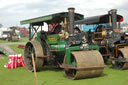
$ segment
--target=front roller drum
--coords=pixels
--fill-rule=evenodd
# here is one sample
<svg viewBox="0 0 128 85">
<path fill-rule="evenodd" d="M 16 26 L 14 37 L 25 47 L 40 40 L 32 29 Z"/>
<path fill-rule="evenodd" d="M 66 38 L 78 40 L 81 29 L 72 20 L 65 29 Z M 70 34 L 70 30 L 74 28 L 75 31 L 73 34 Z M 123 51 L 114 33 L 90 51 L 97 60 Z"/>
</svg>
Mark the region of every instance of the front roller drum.
<svg viewBox="0 0 128 85">
<path fill-rule="evenodd" d="M 123 70 L 128 69 L 128 48 L 120 48 L 118 54 L 118 61 L 112 61 L 113 67 L 117 69 Z"/>
<path fill-rule="evenodd" d="M 32 57 L 32 53 L 34 56 L 35 63 L 36 71 L 40 71 L 42 68 L 44 61 L 44 59 L 40 57 L 44 55 L 43 52 L 43 51 L 42 47 L 40 43 L 36 41 L 30 41 L 32 42 L 28 42 L 25 47 L 24 52 L 24 59 L 26 66 L 27 69 L 31 72 L 35 71 L 33 70 Z"/>
<path fill-rule="evenodd" d="M 104 69 L 104 62 L 101 54 L 96 50 L 92 50 L 90 51 L 75 51 L 71 52 L 71 61 L 72 65 L 74 64 L 76 68 L 77 69 L 71 69 L 65 70 L 65 72 L 68 77 L 68 78 L 73 79 L 80 79 L 84 78 L 95 77 L 99 76 L 103 73 Z M 75 61 L 76 65 L 74 63 Z"/>
</svg>

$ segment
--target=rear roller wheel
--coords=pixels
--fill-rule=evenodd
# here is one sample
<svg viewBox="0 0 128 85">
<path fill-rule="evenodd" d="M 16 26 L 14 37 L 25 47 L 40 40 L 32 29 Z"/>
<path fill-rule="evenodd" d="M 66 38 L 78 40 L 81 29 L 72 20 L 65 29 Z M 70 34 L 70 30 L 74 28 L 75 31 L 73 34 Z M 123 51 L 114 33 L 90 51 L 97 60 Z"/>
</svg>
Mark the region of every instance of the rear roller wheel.
<svg viewBox="0 0 128 85">
<path fill-rule="evenodd" d="M 128 51 L 127 53 L 128 49 L 128 48 L 123 48 L 119 49 L 118 61 L 117 59 L 117 61 L 112 61 L 113 67 L 114 68 L 122 70 L 127 69 L 128 69 Z"/>
<path fill-rule="evenodd" d="M 103 73 L 104 69 L 104 64 L 102 56 L 98 51 L 94 50 L 92 51 L 74 51 L 71 53 L 72 57 L 71 58 L 71 62 L 72 66 L 74 66 L 77 68 L 75 69 L 71 69 L 65 70 L 65 72 L 68 78 L 71 79 L 79 79 L 93 77 L 99 76 Z"/>
<path fill-rule="evenodd" d="M 27 69 L 31 72 L 35 71 L 33 69 L 32 58 L 32 54 L 33 54 L 35 62 L 36 70 L 36 71 L 40 71 L 42 68 L 44 61 L 44 59 L 39 57 L 43 56 L 43 52 L 42 47 L 40 43 L 36 41 L 31 41 L 33 42 L 28 42 L 25 47 L 24 54 L 24 59 L 26 66 Z"/>
</svg>

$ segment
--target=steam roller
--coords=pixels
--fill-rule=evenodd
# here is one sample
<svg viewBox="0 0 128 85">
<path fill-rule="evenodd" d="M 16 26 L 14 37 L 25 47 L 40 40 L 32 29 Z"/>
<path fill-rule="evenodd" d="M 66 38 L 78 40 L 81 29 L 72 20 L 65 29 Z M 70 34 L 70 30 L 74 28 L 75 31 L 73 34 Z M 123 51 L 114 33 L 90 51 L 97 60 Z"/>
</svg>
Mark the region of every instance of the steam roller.
<svg viewBox="0 0 128 85">
<path fill-rule="evenodd" d="M 30 41 L 26 44 L 24 52 L 24 58 L 27 70 L 28 70 L 31 72 L 33 72 L 32 58 L 32 54 L 34 54 L 35 63 L 36 69 L 36 71 L 40 71 L 43 70 L 42 67 L 49 66 L 56 66 L 64 69 L 65 71 L 66 76 L 70 79 L 80 79 L 94 77 L 100 76 L 103 73 L 104 69 L 104 62 L 102 56 L 99 51 L 99 47 L 100 46 L 89 43 L 88 42 L 88 35 L 87 33 L 82 31 L 77 27 L 75 27 L 74 21 L 78 20 L 82 20 L 84 17 L 83 15 L 78 13 L 74 13 L 75 8 L 70 8 L 69 7 L 68 12 L 63 12 L 50 15 L 47 16 L 39 17 L 27 20 L 21 21 L 21 24 L 30 24 L 29 31 L 29 39 Z M 48 27 L 48 31 L 44 31 L 43 28 L 44 22 L 47 23 Z M 37 31 L 40 27 L 41 29 L 41 31 Z M 32 32 L 32 31 L 34 31 L 33 35 Z"/>
<path fill-rule="evenodd" d="M 44 50 L 46 50 L 46 48 L 43 48 L 39 42 L 35 41 L 31 41 L 26 44 L 24 52 L 24 58 L 26 66 L 27 69 L 31 72 L 33 72 L 32 58 L 31 58 L 33 53 L 34 55 L 34 56 L 36 68 L 37 71 L 40 71 L 44 65 L 58 65 L 65 70 L 66 76 L 70 79 L 74 79 L 72 80 L 79 79 L 94 77 L 100 76 L 103 73 L 104 69 L 104 62 L 102 56 L 98 50 L 98 48 L 97 46 L 89 46 L 89 48 L 85 50 L 86 49 L 80 49 L 80 46 L 78 46 L 70 47 L 65 50 L 64 51 L 65 47 L 61 47 L 60 45 L 54 45 L 50 46 L 53 48 L 48 52 L 52 52 L 50 54 L 52 53 L 51 57 L 45 56 Z M 52 50 L 54 49 L 59 49 L 57 50 Z M 95 50 L 96 48 L 97 50 Z"/>
<path fill-rule="evenodd" d="M 92 25 L 87 27 L 88 30 L 85 32 L 87 32 L 89 39 L 88 37 L 88 42 L 91 46 L 92 42 L 94 45 L 98 45 L 100 49 L 99 52 L 101 53 L 104 60 L 105 64 L 107 64 L 107 62 L 112 63 L 112 67 L 115 69 L 122 70 L 128 69 L 128 51 L 127 53 L 128 49 L 128 32 L 122 32 L 121 27 L 121 22 L 123 22 L 123 16 L 117 13 L 117 9 L 113 9 L 109 10 L 106 14 L 96 16 L 88 17 L 82 20 L 79 20 L 75 21 L 75 24 L 84 24 L 85 26 L 90 25 Z M 85 29 L 83 30 L 86 30 L 86 26 Z"/>
<path fill-rule="evenodd" d="M 112 61 L 112 63 L 114 66 L 114 68 L 122 70 L 128 69 L 128 48 L 119 48 L 119 52 L 118 55 L 117 60 Z"/>
<path fill-rule="evenodd" d="M 71 62 L 72 64 L 76 63 L 74 69 L 73 68 L 71 69 L 65 70 L 65 72 L 68 77 L 68 78 L 73 79 L 80 79 L 84 78 L 95 77 L 99 76 L 103 73 L 104 69 L 104 64 L 102 56 L 98 51 L 94 50 L 90 51 L 75 51 L 71 52 L 72 58 Z"/>
</svg>

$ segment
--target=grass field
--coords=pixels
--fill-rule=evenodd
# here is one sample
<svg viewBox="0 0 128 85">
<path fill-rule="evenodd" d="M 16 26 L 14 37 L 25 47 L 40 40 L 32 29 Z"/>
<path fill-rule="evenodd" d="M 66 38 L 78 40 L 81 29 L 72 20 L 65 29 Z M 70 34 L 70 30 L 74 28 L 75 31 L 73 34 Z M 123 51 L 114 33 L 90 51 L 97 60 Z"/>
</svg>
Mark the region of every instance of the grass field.
<svg viewBox="0 0 128 85">
<path fill-rule="evenodd" d="M 103 74 L 100 77 L 92 78 L 77 80 L 70 80 L 66 78 L 68 77 L 66 77 L 64 72 L 63 69 L 47 68 L 43 68 L 42 71 L 37 73 L 38 81 L 38 85 L 121 85 L 125 84 L 123 85 L 128 85 L 128 70 L 116 70 L 111 68 L 111 65 L 110 65 L 106 67 Z M 4 65 L 8 63 L 8 57 L 6 56 L 4 56 L 4 59 L 0 59 L 0 85 L 34 85 L 35 83 L 34 78 L 34 74 L 32 73 L 27 71 L 25 67 L 21 67 L 13 69 L 10 69 L 4 68 Z M 17 52 L 22 54 L 24 53 L 23 49 L 21 49 L 17 48 L 17 45 L 11 45 L 11 47 L 17 51 Z"/>
<path fill-rule="evenodd" d="M 24 42 L 28 41 L 28 38 L 19 38 L 21 39 L 17 42 Z M 4 40 L 0 40 L 0 43 L 11 43 L 13 41 Z"/>
</svg>

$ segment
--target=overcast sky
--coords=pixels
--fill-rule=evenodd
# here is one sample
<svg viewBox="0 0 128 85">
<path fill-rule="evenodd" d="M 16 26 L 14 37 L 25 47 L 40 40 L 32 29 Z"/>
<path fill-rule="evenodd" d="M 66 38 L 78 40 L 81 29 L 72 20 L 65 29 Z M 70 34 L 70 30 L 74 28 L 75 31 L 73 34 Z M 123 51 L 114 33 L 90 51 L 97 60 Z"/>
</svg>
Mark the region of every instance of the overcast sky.
<svg viewBox="0 0 128 85">
<path fill-rule="evenodd" d="M 70 7 L 74 7 L 76 9 L 75 12 L 80 13 L 85 15 L 85 17 L 93 16 L 101 14 L 103 14 L 107 13 L 107 11 L 112 9 L 116 9 L 118 10 L 118 14 L 122 14 L 124 17 L 124 22 L 128 22 L 128 0 L 0 0 L 0 23 L 3 24 L 4 27 L 16 26 L 20 26 L 20 21 L 23 20 L 27 19 L 41 16 L 55 13 L 65 11 L 67 11 L 67 8 Z"/>
</svg>

